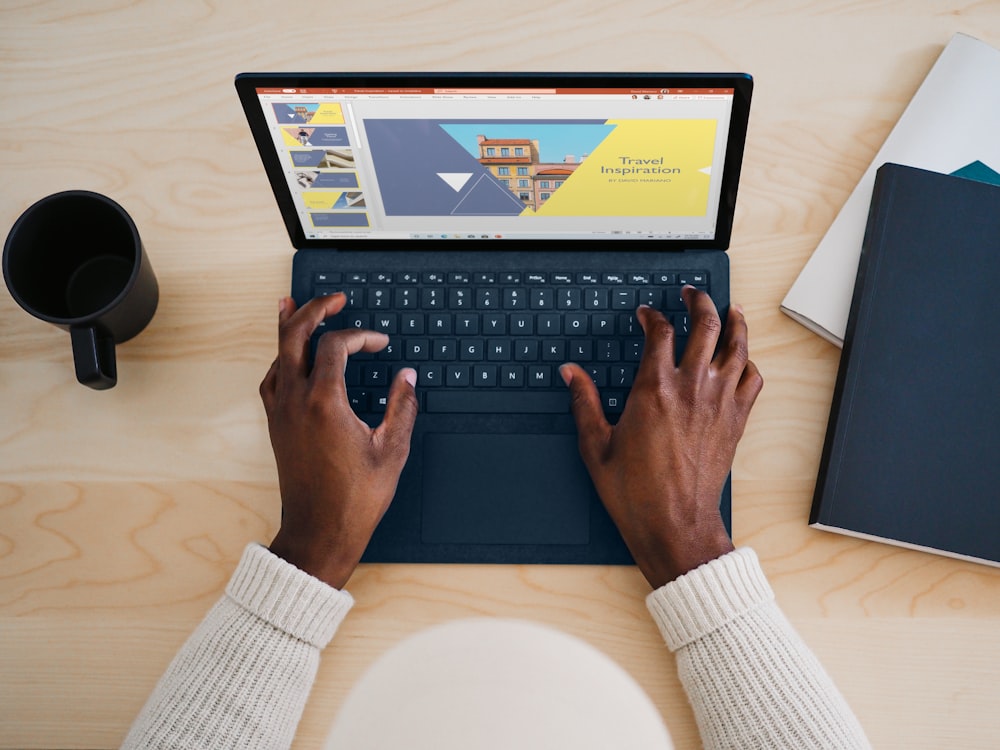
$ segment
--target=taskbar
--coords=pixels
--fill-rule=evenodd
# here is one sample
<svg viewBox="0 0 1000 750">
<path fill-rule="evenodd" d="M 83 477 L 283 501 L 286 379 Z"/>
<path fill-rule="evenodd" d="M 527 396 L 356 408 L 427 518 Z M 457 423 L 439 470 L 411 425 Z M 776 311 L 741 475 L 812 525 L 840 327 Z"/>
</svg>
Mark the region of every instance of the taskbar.
<svg viewBox="0 0 1000 750">
<path fill-rule="evenodd" d="M 475 232 L 356 232 L 312 232 L 305 234 L 308 240 L 352 240 L 356 239 L 383 240 L 562 240 L 580 241 L 601 240 L 630 240 L 643 239 L 697 241 L 714 239 L 714 233 L 678 233 L 630 230 L 604 232 L 596 231 L 576 233 L 556 232 L 515 232 L 497 233 Z"/>
</svg>

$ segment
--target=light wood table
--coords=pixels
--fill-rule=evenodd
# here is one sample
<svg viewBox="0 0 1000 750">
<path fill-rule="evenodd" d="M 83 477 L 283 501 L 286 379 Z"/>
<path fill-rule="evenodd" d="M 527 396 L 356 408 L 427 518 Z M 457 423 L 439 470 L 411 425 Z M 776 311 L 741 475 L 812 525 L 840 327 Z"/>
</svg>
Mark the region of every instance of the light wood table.
<svg viewBox="0 0 1000 750">
<path fill-rule="evenodd" d="M 162 288 L 158 315 L 143 335 L 119 348 L 120 385 L 108 392 L 94 392 L 74 382 L 68 336 L 26 315 L 0 292 L 0 747 L 115 747 L 173 653 L 220 594 L 246 542 L 271 538 L 279 513 L 275 471 L 256 388 L 275 352 L 276 300 L 288 291 L 292 252 L 231 84 L 242 70 L 594 70 L 746 70 L 757 80 L 731 254 L 734 298 L 750 318 L 752 355 L 767 379 L 733 470 L 735 541 L 756 548 L 786 613 L 820 656 L 879 748 L 996 748 L 1000 733 L 1000 570 L 811 530 L 806 522 L 840 352 L 778 312 L 779 302 L 944 45 L 959 30 L 1000 45 L 1000 4 L 953 1 L 584 2 L 516 0 L 498 5 L 459 0 L 300 4 L 233 1 L 52 0 L 0 4 L 0 225 L 5 233 L 22 209 L 45 194 L 71 188 L 97 189 L 120 201 L 136 219 Z M 362 567 L 348 585 L 358 603 L 328 650 L 294 746 L 316 748 L 345 694 L 368 663 L 405 635 L 433 623 L 466 616 L 520 617 L 551 624 L 594 643 L 628 669 L 659 705 L 680 749 L 699 747 L 697 732 L 670 657 L 643 605 L 646 584 L 634 568 L 377 565 Z"/>
</svg>

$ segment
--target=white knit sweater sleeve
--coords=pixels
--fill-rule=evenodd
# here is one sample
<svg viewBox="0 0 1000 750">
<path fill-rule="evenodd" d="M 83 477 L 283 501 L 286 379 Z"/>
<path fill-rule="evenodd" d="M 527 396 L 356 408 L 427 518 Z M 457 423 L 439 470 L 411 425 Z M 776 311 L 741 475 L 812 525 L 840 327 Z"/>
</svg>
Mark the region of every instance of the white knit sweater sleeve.
<svg viewBox="0 0 1000 750">
<path fill-rule="evenodd" d="M 170 664 L 128 733 L 122 748 L 231 748 L 270 749 L 289 748 L 313 683 L 322 651 L 353 604 L 350 595 L 327 585 L 282 560 L 262 546 L 249 544 L 225 591 Z"/>
<path fill-rule="evenodd" d="M 816 748 L 870 748 L 869 742 L 850 708 L 810 649 L 806 646 L 779 609 L 754 551 L 743 547 L 706 564 L 651 593 L 646 602 L 670 650 L 676 653 L 678 673 L 692 705 L 705 749 L 754 748 L 809 750 Z"/>
</svg>

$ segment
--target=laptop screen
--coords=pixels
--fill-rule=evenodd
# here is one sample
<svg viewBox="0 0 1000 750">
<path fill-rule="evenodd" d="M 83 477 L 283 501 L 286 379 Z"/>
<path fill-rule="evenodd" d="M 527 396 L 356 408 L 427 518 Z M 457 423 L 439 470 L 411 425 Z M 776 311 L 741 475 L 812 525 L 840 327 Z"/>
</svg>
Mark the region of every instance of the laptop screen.
<svg viewBox="0 0 1000 750">
<path fill-rule="evenodd" d="M 426 75 L 411 82 L 398 75 L 389 81 L 356 74 L 325 79 L 289 76 L 287 81 L 257 79 L 240 91 L 266 167 L 293 236 L 308 245 L 355 240 L 615 240 L 654 239 L 717 246 L 720 239 L 728 240 L 748 110 L 749 80 L 709 75 L 680 82 L 668 76 L 624 80 L 552 82 L 524 77 L 511 81 L 454 77 L 445 84 Z"/>
</svg>

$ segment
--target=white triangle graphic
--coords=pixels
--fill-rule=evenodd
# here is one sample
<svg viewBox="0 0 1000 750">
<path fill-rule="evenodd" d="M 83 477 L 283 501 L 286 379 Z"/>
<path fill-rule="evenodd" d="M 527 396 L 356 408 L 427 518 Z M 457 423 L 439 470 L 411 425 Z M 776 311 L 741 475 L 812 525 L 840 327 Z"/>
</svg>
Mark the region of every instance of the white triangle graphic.
<svg viewBox="0 0 1000 750">
<path fill-rule="evenodd" d="M 697 171 L 699 171 L 706 174 L 707 175 L 711 175 L 711 169 L 712 169 L 711 165 L 708 166 L 699 170 Z"/>
<path fill-rule="evenodd" d="M 471 177 L 473 173 L 436 173 L 443 180 L 456 192 L 460 191 Z"/>
</svg>

